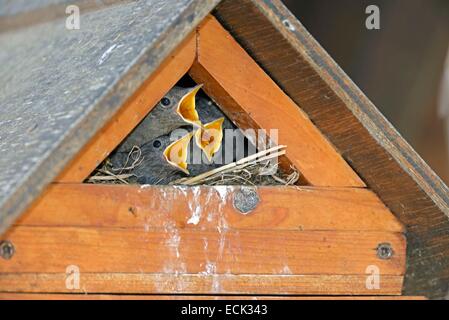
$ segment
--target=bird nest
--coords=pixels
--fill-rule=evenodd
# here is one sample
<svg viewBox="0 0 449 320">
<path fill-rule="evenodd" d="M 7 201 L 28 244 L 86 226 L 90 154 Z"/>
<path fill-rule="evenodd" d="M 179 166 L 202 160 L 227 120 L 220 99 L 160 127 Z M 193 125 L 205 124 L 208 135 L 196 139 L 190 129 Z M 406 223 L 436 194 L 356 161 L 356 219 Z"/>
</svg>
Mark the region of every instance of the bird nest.
<svg viewBox="0 0 449 320">
<path fill-rule="evenodd" d="M 176 178 L 171 176 L 169 171 L 166 176 L 161 177 L 160 181 L 156 181 L 154 185 L 168 184 L 173 185 L 207 185 L 211 186 L 224 185 L 247 185 L 251 186 L 262 185 L 293 185 L 297 183 L 300 177 L 300 173 L 291 166 L 288 173 L 281 169 L 277 164 L 273 165 L 271 160 L 285 154 L 285 146 L 279 146 L 266 150 L 262 151 L 234 162 L 224 165 L 202 173 L 193 177 Z M 137 176 L 132 172 L 143 163 L 144 157 L 140 148 L 136 145 L 129 153 L 124 162 L 121 166 L 115 167 L 112 163 L 109 158 L 102 163 L 87 180 L 86 183 L 103 184 L 139 184 Z"/>
</svg>

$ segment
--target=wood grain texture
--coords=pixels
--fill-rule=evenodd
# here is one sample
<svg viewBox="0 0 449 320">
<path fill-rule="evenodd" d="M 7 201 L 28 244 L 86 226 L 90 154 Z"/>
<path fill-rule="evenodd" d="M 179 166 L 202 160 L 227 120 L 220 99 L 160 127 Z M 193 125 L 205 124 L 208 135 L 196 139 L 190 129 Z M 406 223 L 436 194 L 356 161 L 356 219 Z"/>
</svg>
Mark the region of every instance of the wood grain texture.
<svg viewBox="0 0 449 320">
<path fill-rule="evenodd" d="M 6 292 L 43 293 L 85 293 L 150 294 L 246 294 L 255 295 L 259 294 L 310 295 L 399 295 L 402 285 L 402 276 L 382 276 L 379 290 L 370 290 L 366 289 L 366 275 L 301 275 L 297 276 L 291 275 L 220 275 L 156 274 L 134 273 L 130 274 L 124 273 L 110 273 L 100 274 L 82 273 L 80 277 L 80 289 L 74 290 L 66 290 L 66 273 L 35 274 L 27 273 L 23 274 L 0 274 L 0 296 Z"/>
<path fill-rule="evenodd" d="M 403 139 L 368 99 L 336 64 L 297 20 L 279 1 L 225 0 L 213 11 L 216 17 L 252 57 L 290 97 L 304 110 L 314 123 L 333 144 L 364 181 L 382 200 L 406 227 L 408 243 L 407 264 L 408 268 L 405 279 L 404 294 L 411 295 L 424 295 L 434 298 L 442 298 L 447 294 L 449 287 L 449 206 L 448 188 Z"/>
<path fill-rule="evenodd" d="M 177 273 L 248 274 L 291 274 L 295 275 L 316 274 L 335 274 L 339 275 L 364 274 L 368 266 L 375 265 L 380 268 L 382 275 L 402 275 L 405 267 L 405 240 L 402 234 L 389 232 L 349 231 L 295 231 L 260 229 L 255 230 L 218 228 L 201 230 L 201 228 L 179 228 L 169 221 L 164 228 L 154 228 L 143 225 L 140 229 L 130 228 L 119 229 L 113 228 L 58 227 L 14 227 L 6 233 L 7 239 L 13 243 L 17 252 L 12 259 L 0 261 L 0 273 L 31 273 L 35 272 L 54 273 L 65 271 L 66 267 L 73 264 L 85 272 L 118 273 L 161 273 L 173 274 Z M 376 248 L 381 243 L 390 243 L 395 253 L 391 259 L 385 260 L 378 259 Z"/>
<path fill-rule="evenodd" d="M 427 300 L 423 297 L 403 296 L 306 296 L 284 295 L 277 296 L 237 295 L 159 295 L 131 295 L 109 294 L 59 294 L 25 293 L 0 293 L 0 300 Z"/>
<path fill-rule="evenodd" d="M 63 276 L 67 266 L 76 265 L 91 284 L 85 289 L 89 292 L 156 293 L 238 293 L 337 294 L 366 294 L 366 268 L 371 265 L 377 266 L 385 283 L 379 292 L 369 294 L 400 294 L 405 266 L 406 245 L 402 227 L 370 191 L 363 189 L 295 187 L 262 187 L 258 189 L 260 202 L 255 210 L 245 216 L 233 208 L 233 195 L 239 187 L 145 187 L 74 184 L 55 184 L 50 187 L 44 197 L 3 236 L 14 244 L 16 253 L 11 260 L 0 260 L 0 287 L 7 291 L 28 292 L 32 286 L 34 292 L 62 292 L 44 278 L 48 276 Z M 394 253 L 392 259 L 384 260 L 377 258 L 376 249 L 380 243 L 391 243 Z M 26 278 L 34 275 L 39 283 Z M 106 283 L 104 277 L 112 277 Z M 142 283 L 136 279 L 148 279 Z"/>
<path fill-rule="evenodd" d="M 201 187 L 163 187 L 80 184 L 52 184 L 42 196 L 15 225 L 20 226 L 98 227 L 131 228 L 163 228 L 169 219 L 182 228 L 200 227 L 207 228 L 221 227 L 281 230 L 328 230 L 404 232 L 403 227 L 391 213 L 370 190 L 362 189 L 302 187 L 261 187 L 257 189 L 260 201 L 256 208 L 248 215 L 239 214 L 233 206 L 233 194 L 239 190 L 237 186 Z M 193 217 L 197 225 L 186 222 Z"/>
<path fill-rule="evenodd" d="M 0 45 L 3 49 L 0 63 L 5 67 L 0 69 L 1 86 L 0 99 L 2 110 L 0 117 L 0 151 L 3 155 L 0 160 L 0 234 L 8 227 L 61 171 L 64 167 L 119 109 L 123 104 L 158 67 L 167 56 L 187 37 L 210 10 L 217 4 L 217 0 L 198 1 L 194 0 L 151 0 L 126 2 L 113 6 L 83 14 L 81 30 L 68 31 L 65 27 L 65 17 L 60 19 L 15 31 L 0 33 Z M 47 40 L 41 41 L 44 33 Z"/>
<path fill-rule="evenodd" d="M 156 104 L 176 83 L 190 68 L 196 56 L 196 35 L 193 33 L 173 52 L 167 58 L 142 86 L 131 96 L 114 116 L 76 156 L 55 180 L 55 182 L 83 182 L 93 171 L 126 137 L 144 118 Z"/>
<path fill-rule="evenodd" d="M 340 186 L 361 187 L 366 186 L 316 128 L 308 118 L 297 106 L 268 76 L 235 41 L 211 15 L 201 25 L 198 29 L 198 53 L 197 60 L 189 73 L 197 83 L 204 83 L 204 91 L 221 106 L 228 117 L 242 129 L 252 129 L 261 128 L 267 130 L 274 129 L 278 130 L 278 140 L 279 144 L 287 145 L 287 157 L 311 185 L 318 186 Z"/>
</svg>

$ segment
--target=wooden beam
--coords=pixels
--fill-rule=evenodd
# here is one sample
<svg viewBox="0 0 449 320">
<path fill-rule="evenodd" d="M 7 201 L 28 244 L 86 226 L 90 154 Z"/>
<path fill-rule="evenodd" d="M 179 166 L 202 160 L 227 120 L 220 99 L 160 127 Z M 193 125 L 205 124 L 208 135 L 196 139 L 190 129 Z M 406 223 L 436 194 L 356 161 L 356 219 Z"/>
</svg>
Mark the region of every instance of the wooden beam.
<svg viewBox="0 0 449 320">
<path fill-rule="evenodd" d="M 379 231 L 401 233 L 405 231 L 403 227 L 379 199 L 371 191 L 364 189 L 305 187 L 259 187 L 257 191 L 260 201 L 256 208 L 248 215 L 239 214 L 233 206 L 233 196 L 240 188 L 235 186 L 203 187 L 143 186 L 76 184 L 53 184 L 35 204 L 17 221 L 16 226 L 49 226 L 70 227 L 74 226 L 87 227 L 142 228 L 146 227 L 157 228 L 165 227 L 166 219 L 171 219 L 178 226 L 185 228 L 199 227 L 204 228 L 213 228 L 224 222 L 230 228 L 268 229 L 275 230 L 302 230 L 309 231 L 320 230 Z M 187 223 L 192 217 L 192 211 L 197 213 L 196 225 Z"/>
<path fill-rule="evenodd" d="M 95 136 L 78 154 L 55 180 L 57 182 L 81 182 L 88 177 L 90 173 L 94 170 L 137 125 L 151 110 L 157 103 L 176 83 L 188 70 L 191 66 L 194 60 L 196 53 L 196 45 L 195 34 L 191 34 L 183 42 L 159 67 L 129 99 L 125 103 L 117 113 Z"/>
<path fill-rule="evenodd" d="M 208 16 L 198 29 L 198 49 L 197 59 L 189 73 L 197 83 L 204 83 L 204 91 L 221 106 L 226 114 L 242 129 L 253 129 L 257 128 L 278 130 L 280 144 L 287 145 L 287 157 L 290 161 L 303 175 L 310 184 L 316 186 L 342 186 L 361 187 L 365 186 L 362 181 L 317 129 L 310 120 L 302 111 L 270 78 L 238 44 L 213 17 Z"/>
<path fill-rule="evenodd" d="M 40 273 L 36 274 L 24 273 L 0 274 L 0 284 L 1 292 L 30 293 L 100 293 L 133 294 L 247 294 L 256 295 L 260 294 L 307 295 L 399 295 L 402 284 L 402 276 L 382 276 L 379 289 L 370 290 L 365 286 L 367 275 L 236 275 L 172 274 L 168 273 L 152 274 L 139 272 L 135 273 L 80 273 L 80 289 L 71 290 L 66 288 L 67 275 L 63 273 Z"/>
<path fill-rule="evenodd" d="M 164 295 L 131 295 L 109 294 L 51 294 L 29 293 L 0 293 L 0 300 L 427 300 L 423 297 L 403 296 L 295 296 L 291 295 L 277 296 L 259 296 L 249 295 L 244 296 L 240 295 Z"/>
<path fill-rule="evenodd" d="M 366 293 L 367 266 L 378 266 L 382 283 L 380 291 L 371 294 L 398 294 L 401 288 L 406 245 L 402 227 L 370 191 L 363 189 L 295 187 L 262 187 L 258 189 L 260 201 L 256 209 L 244 216 L 233 207 L 233 195 L 239 187 L 161 187 L 73 184 L 54 184 L 45 195 L 2 239 L 12 241 L 17 253 L 9 260 L 0 260 L 0 289 L 11 291 L 64 292 L 47 278 L 64 276 L 67 265 L 77 265 L 88 282 L 87 292 L 170 293 L 252 293 L 323 294 Z M 394 255 L 388 260 L 378 259 L 376 248 L 381 243 L 389 243 L 393 249 Z M 111 277 L 105 286 L 105 277 Z M 146 280 L 140 283 L 137 277 Z"/>
<path fill-rule="evenodd" d="M 164 228 L 155 228 L 151 224 L 140 228 L 66 227 L 51 226 L 43 227 L 13 227 L 6 234 L 6 238 L 13 243 L 17 252 L 11 260 L 0 260 L 0 273 L 42 272 L 47 273 L 64 271 L 71 264 L 77 265 L 85 272 L 124 272 L 165 273 L 170 274 L 179 273 L 258 274 L 291 274 L 295 275 L 316 274 L 364 274 L 368 266 L 375 265 L 380 268 L 382 275 L 402 275 L 405 268 L 405 240 L 402 234 L 389 232 L 353 231 L 294 231 L 262 229 L 227 229 L 222 226 L 214 229 L 186 228 L 178 227 L 168 218 Z M 394 254 L 392 258 L 387 260 L 378 259 L 376 249 L 380 243 L 389 243 L 393 248 Z"/>
</svg>

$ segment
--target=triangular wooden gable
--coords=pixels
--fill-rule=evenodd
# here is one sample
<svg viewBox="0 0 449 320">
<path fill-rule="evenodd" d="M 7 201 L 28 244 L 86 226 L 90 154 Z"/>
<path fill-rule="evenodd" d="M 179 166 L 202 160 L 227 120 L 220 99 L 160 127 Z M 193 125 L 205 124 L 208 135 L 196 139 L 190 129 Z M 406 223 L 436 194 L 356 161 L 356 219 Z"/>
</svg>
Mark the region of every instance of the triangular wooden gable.
<svg viewBox="0 0 449 320">
<path fill-rule="evenodd" d="M 268 76 L 213 17 L 209 16 L 165 61 L 82 150 L 34 205 L 2 238 L 10 241 L 16 252 L 11 259 L 0 261 L 0 287 L 7 291 L 23 292 L 187 294 L 384 295 L 401 295 L 405 264 L 406 246 L 403 227 L 377 196 L 367 188 L 360 178 L 302 111 Z M 287 161 L 299 169 L 307 186 L 282 187 L 268 186 L 256 188 L 258 203 L 250 213 L 243 213 L 236 209 L 235 197 L 246 188 L 235 186 L 210 187 L 89 185 L 81 183 L 132 130 L 175 83 L 186 73 L 203 85 L 205 91 L 240 128 L 279 128 L 279 144 L 287 145 Z M 79 267 L 81 274 L 81 288 L 66 288 L 66 268 L 72 265 Z M 373 275 L 379 279 L 379 285 L 372 283 Z"/>
</svg>

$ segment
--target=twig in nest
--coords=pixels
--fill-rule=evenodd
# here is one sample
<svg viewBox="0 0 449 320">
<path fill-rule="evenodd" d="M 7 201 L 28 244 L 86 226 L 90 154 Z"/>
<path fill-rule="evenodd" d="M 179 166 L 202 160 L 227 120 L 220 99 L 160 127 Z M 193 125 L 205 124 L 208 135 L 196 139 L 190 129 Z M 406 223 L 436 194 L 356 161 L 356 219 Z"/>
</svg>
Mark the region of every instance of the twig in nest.
<svg viewBox="0 0 449 320">
<path fill-rule="evenodd" d="M 175 181 L 171 184 L 195 185 L 202 182 L 209 177 L 227 173 L 231 171 L 242 169 L 254 163 L 262 162 L 271 159 L 278 157 L 285 154 L 285 150 L 280 150 L 285 148 L 287 146 L 281 145 L 257 153 L 247 157 L 243 158 L 238 161 L 219 167 L 191 178 L 186 178 Z"/>
<path fill-rule="evenodd" d="M 124 171 L 129 171 L 135 168 L 141 164 L 144 159 L 141 149 L 137 146 L 134 146 L 128 154 L 125 162 L 122 168 L 114 168 L 108 159 L 104 162 L 101 168 L 99 168 L 95 171 L 95 175 L 91 176 L 87 180 L 88 183 L 96 183 L 104 181 L 119 181 L 124 184 L 128 184 L 130 183 L 126 180 L 135 175 L 131 174 L 123 174 Z M 134 161 L 128 166 L 130 160 Z"/>
<path fill-rule="evenodd" d="M 125 179 L 129 178 L 130 177 L 134 175 L 130 174 L 126 174 L 118 175 L 112 173 L 106 169 L 99 169 L 98 172 L 100 172 L 104 174 L 105 175 L 101 175 L 91 176 L 88 180 L 88 182 L 103 181 L 109 181 L 118 180 L 124 183 L 124 184 L 128 184 L 128 183 Z"/>
<path fill-rule="evenodd" d="M 245 178 L 238 175 L 223 174 L 220 176 L 221 178 L 222 179 L 211 183 L 211 185 L 215 185 L 219 183 L 224 183 L 222 182 L 229 181 L 242 180 L 247 183 L 253 186 L 254 186 L 254 182 L 253 184 L 250 180 L 246 179 Z"/>
<path fill-rule="evenodd" d="M 300 175 L 297 171 L 292 172 L 288 177 L 287 184 L 288 185 L 292 185 L 296 183 L 299 179 Z"/>
<path fill-rule="evenodd" d="M 278 182 L 283 184 L 287 186 L 287 185 L 291 185 L 295 184 L 298 180 L 300 176 L 300 175 L 292 166 L 291 168 L 293 171 L 284 179 L 276 175 L 271 175 L 272 178 Z"/>
<path fill-rule="evenodd" d="M 282 184 L 287 185 L 287 181 L 275 175 L 272 175 L 271 177 L 278 182 Z"/>
<path fill-rule="evenodd" d="M 122 168 L 111 168 L 112 171 L 119 171 L 119 176 L 124 171 L 132 170 L 133 169 L 140 165 L 144 159 L 144 157 L 141 157 L 142 153 L 141 149 L 137 146 L 133 146 L 131 150 L 128 154 L 125 163 Z M 133 162 L 128 168 L 127 166 L 130 159 L 132 158 Z M 134 154 L 137 153 L 135 157 Z"/>
<path fill-rule="evenodd" d="M 128 182 L 124 180 L 129 178 L 134 175 L 130 174 L 122 174 L 120 175 L 101 175 L 93 176 L 88 179 L 88 182 L 101 181 L 108 181 L 119 180 L 125 183 L 129 183 Z"/>
</svg>

